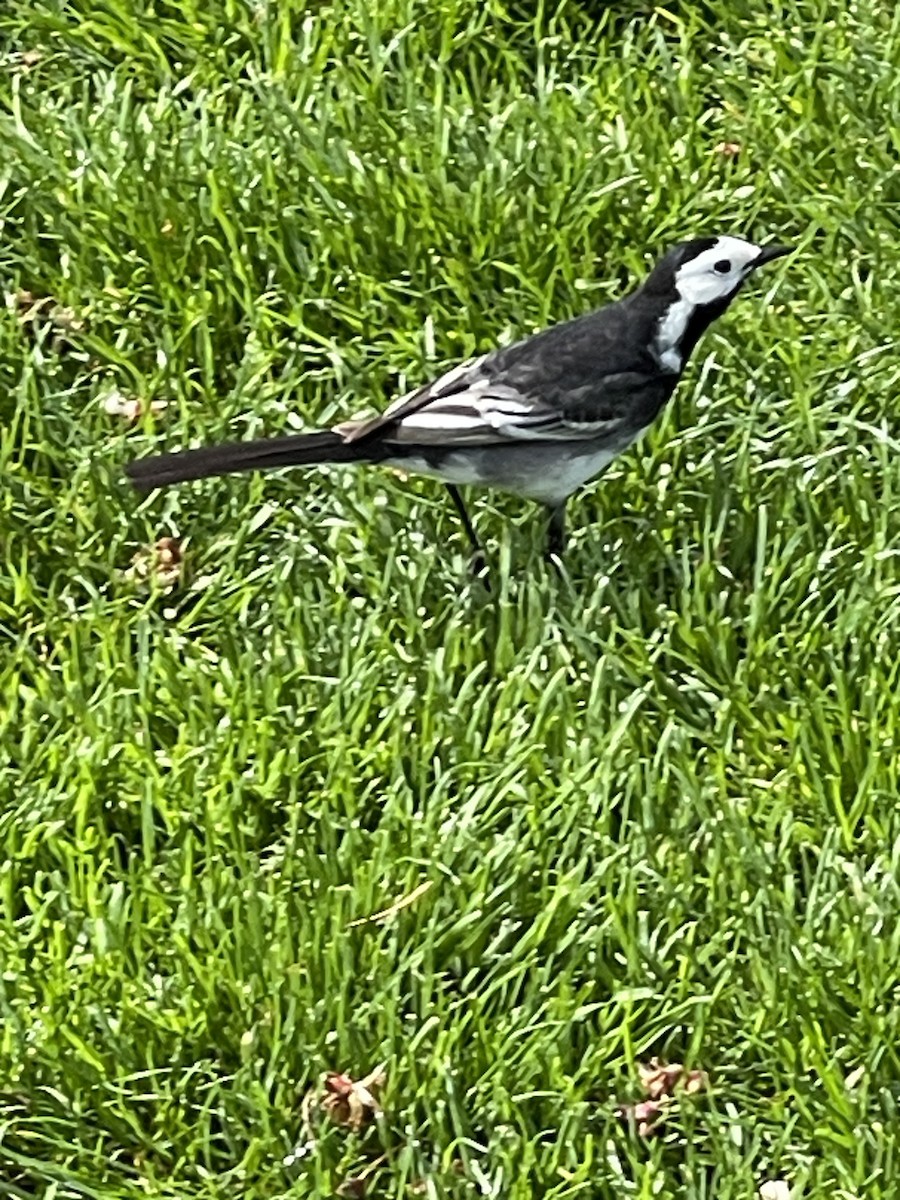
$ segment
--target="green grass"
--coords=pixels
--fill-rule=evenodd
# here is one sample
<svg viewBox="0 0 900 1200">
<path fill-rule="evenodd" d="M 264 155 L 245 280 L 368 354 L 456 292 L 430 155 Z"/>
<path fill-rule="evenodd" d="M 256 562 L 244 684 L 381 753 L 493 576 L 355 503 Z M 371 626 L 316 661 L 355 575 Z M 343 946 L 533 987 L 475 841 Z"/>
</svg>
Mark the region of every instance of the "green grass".
<svg viewBox="0 0 900 1200">
<path fill-rule="evenodd" d="M 797 1198 L 895 1198 L 900 1177 L 900 813 L 900 460 L 897 437 L 900 191 L 900 18 L 887 0 L 677 4 L 372 0 L 7 0 L 0 16 L 0 273 L 4 290 L 54 298 L 82 324 L 65 331 L 0 310 L 0 720 L 0 1196 L 54 1199 L 325 1197 L 369 1167 L 369 1196 L 747 1199 L 765 1179 L 788 1178 Z M 570 507 L 577 528 L 562 578 L 541 563 L 541 514 L 496 495 L 476 501 L 476 522 L 492 553 L 494 593 L 465 582 L 466 543 L 437 485 L 381 473 L 302 472 L 195 484 L 139 503 L 122 480 L 122 463 L 153 448 L 323 423 L 426 379 L 445 363 L 612 299 L 671 241 L 713 231 L 795 242 L 801 251 L 748 292 L 705 340 L 673 405 L 651 435 Z M 384 1119 L 358 1134 L 322 1122 L 306 1155 L 301 1101 L 327 1069 L 360 1076 L 385 1061 Z M 709 1071 L 710 1093 L 679 1102 L 659 1138 L 645 1142 L 618 1122 L 616 1105 L 638 1098 L 637 1063 L 655 1055 Z M 128 578 L 134 553 L 163 534 L 187 538 L 185 579 L 169 593 Z M 130 427 L 102 406 L 109 389 L 169 408 Z M 430 888 L 390 918 L 353 925 L 428 883 Z"/>
</svg>

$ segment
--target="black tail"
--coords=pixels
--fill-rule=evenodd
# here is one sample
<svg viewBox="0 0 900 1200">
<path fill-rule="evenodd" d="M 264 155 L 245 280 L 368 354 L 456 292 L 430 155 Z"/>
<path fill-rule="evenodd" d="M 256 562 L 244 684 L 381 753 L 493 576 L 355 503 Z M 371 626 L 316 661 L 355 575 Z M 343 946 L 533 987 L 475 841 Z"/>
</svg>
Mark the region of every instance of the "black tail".
<svg viewBox="0 0 900 1200">
<path fill-rule="evenodd" d="M 234 472 L 271 469 L 279 467 L 378 460 L 380 447 L 347 442 L 339 435 L 329 430 L 307 434 L 217 445 L 169 454 L 158 455 L 131 462 L 124 469 L 137 490 L 146 491 L 171 484 Z"/>
</svg>

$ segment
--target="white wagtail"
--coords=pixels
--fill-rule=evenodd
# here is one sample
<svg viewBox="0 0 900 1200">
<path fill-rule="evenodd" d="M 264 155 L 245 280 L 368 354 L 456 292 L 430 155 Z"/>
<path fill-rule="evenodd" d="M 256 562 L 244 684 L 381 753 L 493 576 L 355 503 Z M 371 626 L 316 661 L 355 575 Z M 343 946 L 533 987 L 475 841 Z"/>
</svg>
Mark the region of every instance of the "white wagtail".
<svg viewBox="0 0 900 1200">
<path fill-rule="evenodd" d="M 548 554 L 563 555 L 566 499 L 644 433 L 670 397 L 700 336 L 727 308 L 753 270 L 791 251 L 787 246 L 760 246 L 733 236 L 688 240 L 669 250 L 638 289 L 614 303 L 453 367 L 433 382 L 399 398 L 383 414 L 304 434 L 218 445 L 147 458 L 129 464 L 126 471 L 136 487 L 144 491 L 169 484 L 232 472 L 322 464 L 377 463 L 443 480 L 458 511 L 477 559 L 482 553 L 458 486 L 472 484 L 496 487 L 544 504 L 550 510 Z"/>
</svg>

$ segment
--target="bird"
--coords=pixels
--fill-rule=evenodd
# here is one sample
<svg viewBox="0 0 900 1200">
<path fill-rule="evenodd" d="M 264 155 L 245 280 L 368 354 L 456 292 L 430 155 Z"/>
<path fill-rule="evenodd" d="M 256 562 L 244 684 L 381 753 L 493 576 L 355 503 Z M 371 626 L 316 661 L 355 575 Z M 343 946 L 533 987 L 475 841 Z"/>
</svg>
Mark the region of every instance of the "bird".
<svg viewBox="0 0 900 1200">
<path fill-rule="evenodd" d="M 672 395 L 702 334 L 726 310 L 755 270 L 793 251 L 789 245 L 760 245 L 735 235 L 696 237 L 669 248 L 638 287 L 619 300 L 453 366 L 431 382 L 399 397 L 379 415 L 346 421 L 306 433 L 219 444 L 136 459 L 125 467 L 132 484 L 141 491 L 227 473 L 334 464 L 377 464 L 442 480 L 458 513 L 472 550 L 472 568 L 478 574 L 485 569 L 485 556 L 459 488 L 469 485 L 492 487 L 541 504 L 548 510 L 546 557 L 561 560 L 566 546 L 566 501 L 646 432 Z"/>
</svg>

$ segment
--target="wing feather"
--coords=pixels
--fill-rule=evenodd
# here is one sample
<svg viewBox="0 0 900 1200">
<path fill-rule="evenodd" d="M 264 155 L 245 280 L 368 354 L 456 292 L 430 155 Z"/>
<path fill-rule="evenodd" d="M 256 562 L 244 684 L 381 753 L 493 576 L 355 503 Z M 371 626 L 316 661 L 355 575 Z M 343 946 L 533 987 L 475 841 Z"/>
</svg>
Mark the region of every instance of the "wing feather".
<svg viewBox="0 0 900 1200">
<path fill-rule="evenodd" d="M 642 374 L 629 372 L 600 377 L 589 384 L 569 390 L 552 402 L 538 394 L 537 380 L 528 380 L 528 385 L 492 374 L 490 356 L 486 355 L 452 368 L 432 383 L 398 398 L 382 415 L 366 420 L 345 423 L 334 427 L 348 442 L 374 438 L 401 445 L 439 446 L 449 449 L 527 440 L 601 441 L 608 437 L 614 440 L 633 423 L 631 399 L 636 389 L 649 380 Z"/>
</svg>

